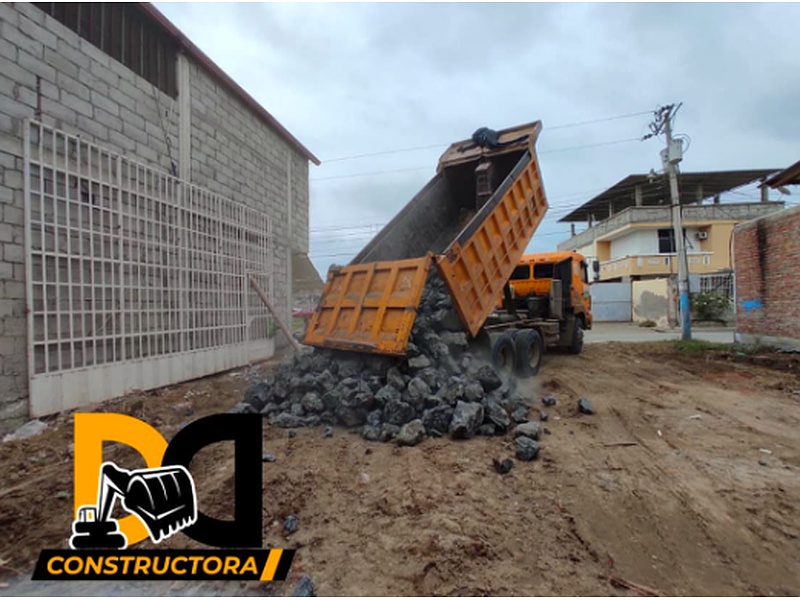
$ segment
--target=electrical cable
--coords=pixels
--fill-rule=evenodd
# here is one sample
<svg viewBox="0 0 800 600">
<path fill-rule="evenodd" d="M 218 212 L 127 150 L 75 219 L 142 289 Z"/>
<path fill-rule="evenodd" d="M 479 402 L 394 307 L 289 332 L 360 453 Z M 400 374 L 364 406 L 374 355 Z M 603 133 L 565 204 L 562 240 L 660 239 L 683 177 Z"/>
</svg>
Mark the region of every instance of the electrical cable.
<svg viewBox="0 0 800 600">
<path fill-rule="evenodd" d="M 430 165 L 426 166 L 412 167 L 401 169 L 374 171 L 316 178 L 311 178 L 310 181 L 314 182 L 343 179 L 409 172 L 433 169 Z M 553 153 L 603 147 L 628 143 L 641 140 L 638 138 L 629 138 L 600 143 L 538 151 L 537 155 L 544 155 Z"/>
<path fill-rule="evenodd" d="M 425 145 L 406 148 L 401 148 L 332 158 L 323 161 L 323 164 L 353 160 L 376 156 L 380 156 L 446 147 L 450 146 L 453 142 Z M 638 112 L 584 121 L 558 125 L 550 127 L 544 128 L 545 131 L 564 129 L 577 127 L 646 115 L 651 114 L 653 111 L 641 111 Z"/>
</svg>

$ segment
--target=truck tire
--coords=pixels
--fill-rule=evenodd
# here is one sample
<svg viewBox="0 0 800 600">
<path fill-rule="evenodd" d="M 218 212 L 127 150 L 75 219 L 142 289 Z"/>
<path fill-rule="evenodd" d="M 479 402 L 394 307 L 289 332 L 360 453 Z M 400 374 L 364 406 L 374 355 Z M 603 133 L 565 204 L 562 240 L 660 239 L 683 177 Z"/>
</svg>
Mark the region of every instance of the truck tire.
<svg viewBox="0 0 800 600">
<path fill-rule="evenodd" d="M 535 329 L 524 329 L 519 332 L 515 339 L 515 345 L 517 361 L 516 370 L 518 376 L 523 377 L 531 377 L 537 375 L 540 369 L 545 349 L 543 340 L 539 332 Z"/>
<path fill-rule="evenodd" d="M 568 349 L 571 354 L 580 354 L 583 348 L 584 342 L 584 334 L 583 323 L 581 319 L 576 319 L 573 328 L 572 339 Z"/>
<path fill-rule="evenodd" d="M 510 332 L 503 332 L 495 341 L 492 347 L 491 357 L 494 368 L 502 375 L 510 375 L 514 373 L 517 363 L 515 342 Z"/>
</svg>

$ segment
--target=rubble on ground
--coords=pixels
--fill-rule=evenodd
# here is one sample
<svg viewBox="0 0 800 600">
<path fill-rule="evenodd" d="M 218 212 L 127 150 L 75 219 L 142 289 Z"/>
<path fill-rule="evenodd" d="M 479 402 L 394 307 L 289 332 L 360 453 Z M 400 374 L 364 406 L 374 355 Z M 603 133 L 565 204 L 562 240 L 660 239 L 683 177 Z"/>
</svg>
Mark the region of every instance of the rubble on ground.
<svg viewBox="0 0 800 600">
<path fill-rule="evenodd" d="M 509 458 L 505 458 L 501 460 L 493 459 L 493 465 L 497 473 L 503 475 L 508 473 L 513 468 L 514 462 Z"/>
<path fill-rule="evenodd" d="M 316 593 L 315 584 L 311 577 L 306 574 L 304 574 L 297 583 L 291 595 L 293 597 L 315 597 Z"/>
<path fill-rule="evenodd" d="M 520 461 L 533 461 L 538 455 L 540 450 L 540 446 L 539 442 L 528 437 L 524 436 L 518 436 L 514 441 L 516 456 Z"/>
<path fill-rule="evenodd" d="M 29 421 L 11 433 L 6 434 L 3 438 L 3 442 L 22 440 L 39 435 L 47 429 L 47 424 L 40 420 L 37 419 Z"/>
<path fill-rule="evenodd" d="M 438 276 L 432 274 L 423 293 L 405 358 L 321 349 L 303 351 L 262 381 L 248 389 L 242 402 L 233 408 L 231 412 L 259 412 L 274 426 L 288 428 L 338 425 L 349 428 L 359 428 L 364 439 L 375 441 L 395 441 L 401 445 L 416 445 L 428 436 L 450 436 L 455 439 L 469 439 L 476 435 L 505 435 L 514 425 L 528 422 L 532 402 L 517 394 L 515 380 L 504 381 L 486 360 L 470 352 L 469 341 L 453 309 L 450 296 Z"/>
<path fill-rule="evenodd" d="M 578 401 L 578 411 L 583 414 L 592 415 L 594 414 L 594 410 L 590 402 L 587 398 L 580 398 Z"/>
</svg>

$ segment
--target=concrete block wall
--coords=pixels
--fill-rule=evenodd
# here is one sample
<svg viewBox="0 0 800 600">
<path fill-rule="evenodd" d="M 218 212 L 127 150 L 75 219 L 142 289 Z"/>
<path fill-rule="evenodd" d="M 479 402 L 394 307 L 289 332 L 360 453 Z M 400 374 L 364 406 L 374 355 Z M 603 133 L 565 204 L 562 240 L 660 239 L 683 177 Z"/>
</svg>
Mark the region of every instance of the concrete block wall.
<svg viewBox="0 0 800 600">
<path fill-rule="evenodd" d="M 0 431 L 8 430 L 27 419 L 27 390 L 24 240 L 23 119 L 35 116 L 38 100 L 41 105 L 41 121 L 74 134 L 150 166 L 179 173 L 180 124 L 179 103 L 33 5 L 20 3 L 0 3 L 0 204 Z M 276 233 L 276 259 L 281 267 L 275 277 L 275 287 L 286 295 L 290 255 L 287 244 L 306 252 L 308 248 L 308 160 L 296 152 L 249 109 L 198 66 L 192 66 L 192 148 L 191 178 L 197 183 L 231 199 L 268 210 Z M 292 163 L 292 231 L 288 232 L 287 176 L 289 159 Z M 285 306 L 288 317 L 288 302 L 279 298 L 279 306 Z M 41 97 L 37 99 L 37 77 Z"/>
<path fill-rule="evenodd" d="M 274 277 L 274 304 L 288 324 L 291 314 L 287 293 L 290 274 L 291 251 L 308 253 L 309 244 L 309 201 L 308 160 L 296 152 L 283 137 L 279 135 L 261 119 L 197 64 L 190 65 L 191 95 L 191 154 L 193 182 L 221 194 L 229 194 L 251 207 L 266 211 L 272 218 L 276 267 Z"/>
<path fill-rule="evenodd" d="M 800 349 L 800 319 L 798 315 L 798 296 L 800 292 L 800 279 L 798 273 L 800 262 L 800 207 L 794 207 L 772 215 L 738 225 L 734 231 L 734 263 L 736 282 L 736 338 L 743 343 L 765 344 Z"/>
</svg>

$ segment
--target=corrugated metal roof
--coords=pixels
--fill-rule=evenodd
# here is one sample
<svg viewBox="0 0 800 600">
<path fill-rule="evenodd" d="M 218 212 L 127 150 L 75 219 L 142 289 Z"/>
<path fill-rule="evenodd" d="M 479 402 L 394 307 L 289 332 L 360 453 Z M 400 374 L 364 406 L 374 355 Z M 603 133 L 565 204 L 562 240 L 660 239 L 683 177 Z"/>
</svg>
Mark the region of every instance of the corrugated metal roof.
<svg viewBox="0 0 800 600">
<path fill-rule="evenodd" d="M 596 221 L 609 217 L 609 206 L 614 214 L 636 205 L 636 187 L 640 189 L 642 206 L 669 205 L 669 183 L 665 174 L 651 176 L 647 174 L 637 174 L 628 176 L 559 220 L 559 222 L 586 222 L 592 215 Z M 682 173 L 678 176 L 681 204 L 696 203 L 758 180 L 763 179 L 778 169 L 767 169 Z"/>
<path fill-rule="evenodd" d="M 203 52 L 154 6 L 150 3 L 140 2 L 139 6 L 153 19 L 169 33 L 184 50 L 190 56 L 198 62 L 232 92 L 238 97 L 262 119 L 274 129 L 302 154 L 316 165 L 321 165 L 320 160 L 298 140 L 274 117 L 216 64 Z"/>
</svg>

